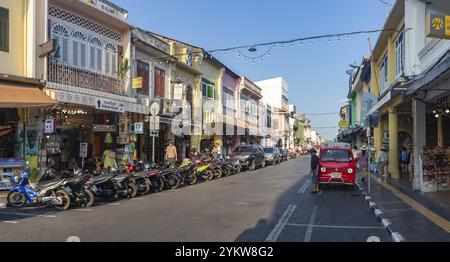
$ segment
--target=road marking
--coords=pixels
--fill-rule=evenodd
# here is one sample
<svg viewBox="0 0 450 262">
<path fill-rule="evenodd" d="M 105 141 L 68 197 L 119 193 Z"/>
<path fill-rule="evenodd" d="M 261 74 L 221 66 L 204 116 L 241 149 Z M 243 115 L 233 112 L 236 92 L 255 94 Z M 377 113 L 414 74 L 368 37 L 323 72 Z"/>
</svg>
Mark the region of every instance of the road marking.
<svg viewBox="0 0 450 262">
<path fill-rule="evenodd" d="M 447 232 L 450 233 L 450 221 L 446 219 L 427 208 L 417 202 L 399 191 L 392 186 L 384 182 L 379 182 L 381 185 L 390 191 L 404 202 L 413 208 L 429 220 L 443 229 Z"/>
<path fill-rule="evenodd" d="M 18 222 L 16 221 L 2 221 L 0 222 L 13 224 L 18 224 Z"/>
<path fill-rule="evenodd" d="M 84 212 L 91 212 L 94 210 L 92 209 L 73 209 L 73 211 Z"/>
<path fill-rule="evenodd" d="M 320 190 L 318 194 L 318 195 L 322 195 L 322 192 L 324 191 Z"/>
<path fill-rule="evenodd" d="M 66 241 L 67 242 L 81 242 L 81 239 L 77 236 L 71 236 L 67 238 Z"/>
<path fill-rule="evenodd" d="M 297 193 L 298 194 L 305 194 L 305 193 L 311 182 L 310 178 L 309 180 L 308 178 L 303 185 L 299 190 Z"/>
<path fill-rule="evenodd" d="M 141 201 L 146 199 L 143 198 L 133 198 L 130 200 L 137 201 Z"/>
<path fill-rule="evenodd" d="M 381 239 L 379 237 L 375 236 L 372 236 L 368 238 L 367 241 L 368 242 L 381 242 Z"/>
<path fill-rule="evenodd" d="M 111 203 L 107 204 L 107 206 L 119 206 L 122 204 L 118 203 Z"/>
<path fill-rule="evenodd" d="M 314 206 L 314 208 L 311 217 L 307 226 L 306 233 L 305 232 L 304 242 L 311 242 L 312 235 L 313 229 L 315 227 L 313 227 L 317 214 L 318 210 L 318 206 Z"/>
<path fill-rule="evenodd" d="M 317 225 L 303 224 L 287 223 L 286 226 L 303 227 L 322 228 L 342 229 L 369 229 L 367 230 L 376 229 L 384 229 L 384 227 L 380 227 L 362 226 L 348 226 L 330 225 Z"/>
<path fill-rule="evenodd" d="M 415 209 L 411 208 L 403 208 L 391 209 L 387 209 L 383 208 L 383 211 L 386 212 L 402 212 L 411 211 L 415 211 Z"/>
<path fill-rule="evenodd" d="M 298 205 L 293 205 L 291 203 L 283 214 L 279 221 L 275 226 L 271 233 L 268 236 L 265 241 L 266 242 L 276 242 L 279 236 L 289 220 L 295 210 L 297 206 Z"/>
<path fill-rule="evenodd" d="M 56 218 L 56 215 L 52 215 L 46 214 L 41 215 L 28 213 L 11 212 L 0 212 L 0 215 L 11 215 L 20 216 L 37 217 L 54 218 Z"/>
</svg>

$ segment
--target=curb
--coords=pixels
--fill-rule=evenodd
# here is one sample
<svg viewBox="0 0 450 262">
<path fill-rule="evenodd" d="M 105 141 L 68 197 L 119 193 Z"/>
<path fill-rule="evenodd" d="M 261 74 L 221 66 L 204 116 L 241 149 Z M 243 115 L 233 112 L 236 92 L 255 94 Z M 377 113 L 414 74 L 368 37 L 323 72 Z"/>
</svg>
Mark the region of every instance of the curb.
<svg viewBox="0 0 450 262">
<path fill-rule="evenodd" d="M 394 242 L 406 242 L 406 241 L 399 232 L 395 232 L 392 228 L 392 224 L 391 220 L 388 219 L 384 213 L 373 200 L 372 197 L 367 194 L 360 185 L 358 182 L 357 184 L 356 184 L 360 192 L 369 206 L 369 210 L 374 214 L 378 222 L 381 222 L 383 226 L 390 236 Z"/>
</svg>

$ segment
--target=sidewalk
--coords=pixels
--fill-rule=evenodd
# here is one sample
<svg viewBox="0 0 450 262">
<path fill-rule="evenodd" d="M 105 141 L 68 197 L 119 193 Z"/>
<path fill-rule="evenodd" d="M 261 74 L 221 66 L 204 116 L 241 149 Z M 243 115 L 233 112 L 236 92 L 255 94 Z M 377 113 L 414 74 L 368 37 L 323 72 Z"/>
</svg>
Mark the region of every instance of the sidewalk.
<svg viewBox="0 0 450 262">
<path fill-rule="evenodd" d="M 434 196 L 413 192 L 407 185 L 403 185 L 397 181 L 391 181 L 387 184 L 380 181 L 376 176 L 371 176 L 371 191 L 369 195 L 368 190 L 368 183 L 360 183 L 359 186 L 365 196 L 370 208 L 378 218 L 383 220 L 382 222 L 389 225 L 388 230 L 391 234 L 393 232 L 399 233 L 407 242 L 435 242 L 450 241 L 450 210 L 447 206 L 437 203 L 433 198 Z"/>
</svg>

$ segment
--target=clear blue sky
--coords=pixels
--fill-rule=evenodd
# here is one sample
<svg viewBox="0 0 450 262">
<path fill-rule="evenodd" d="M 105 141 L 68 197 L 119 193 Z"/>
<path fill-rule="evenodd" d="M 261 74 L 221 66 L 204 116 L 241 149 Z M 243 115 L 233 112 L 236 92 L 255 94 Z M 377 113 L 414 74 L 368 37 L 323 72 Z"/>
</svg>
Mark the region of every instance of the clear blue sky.
<svg viewBox="0 0 450 262">
<path fill-rule="evenodd" d="M 282 40 L 334 33 L 381 29 L 389 10 L 378 0 L 172 0 L 168 1 L 154 0 L 112 0 L 129 11 L 129 21 L 136 26 L 199 46 L 208 50 L 245 44 Z M 338 129 L 323 129 L 318 127 L 337 127 L 339 107 L 344 105 L 348 86 L 348 76 L 345 72 L 353 62 L 360 63 L 363 56 L 369 53 L 368 36 L 374 43 L 379 35 L 377 34 L 355 36 L 347 40 L 332 39 L 331 44 L 314 42 L 311 47 L 306 44 L 293 48 L 289 47 L 273 49 L 270 57 L 265 57 L 263 61 L 253 65 L 234 55 L 220 55 L 216 57 L 237 73 L 246 76 L 252 80 L 257 81 L 280 76 L 284 77 L 289 86 L 289 100 L 296 105 L 299 112 L 311 114 L 336 112 L 336 115 L 320 116 L 310 116 L 313 127 L 317 127 L 319 132 L 328 138 L 334 138 Z"/>
</svg>

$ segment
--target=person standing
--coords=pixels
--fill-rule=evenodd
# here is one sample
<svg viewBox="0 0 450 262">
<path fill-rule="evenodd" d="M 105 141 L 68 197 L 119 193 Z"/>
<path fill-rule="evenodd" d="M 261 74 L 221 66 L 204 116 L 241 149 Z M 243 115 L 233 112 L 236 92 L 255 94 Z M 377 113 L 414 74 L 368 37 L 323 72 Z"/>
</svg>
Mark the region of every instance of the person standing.
<svg viewBox="0 0 450 262">
<path fill-rule="evenodd" d="M 403 175 L 408 173 L 408 169 L 409 157 L 406 147 L 403 147 L 401 152 L 400 155 L 401 170 Z"/>
<path fill-rule="evenodd" d="M 172 141 L 170 141 L 169 144 L 166 149 L 166 153 L 165 157 L 167 162 L 168 162 L 171 167 L 173 167 L 177 161 L 177 150 Z"/>
<path fill-rule="evenodd" d="M 361 147 L 361 151 L 358 153 L 357 158 L 357 162 L 359 171 L 362 176 L 361 181 L 362 182 L 364 183 L 366 181 L 368 164 L 368 156 L 367 147 L 366 145 L 362 145 Z"/>
<path fill-rule="evenodd" d="M 118 168 L 117 159 L 117 155 L 115 151 L 113 149 L 111 145 L 108 145 L 106 150 L 104 151 L 103 156 L 103 167 L 104 169 L 113 170 L 117 170 Z"/>
<path fill-rule="evenodd" d="M 319 158 L 317 155 L 317 151 L 314 149 L 310 149 L 309 151 L 311 155 L 311 170 L 313 189 L 312 193 L 318 193 L 319 191 L 318 177 L 319 163 Z"/>
<path fill-rule="evenodd" d="M 377 159 L 379 164 L 380 172 L 381 176 L 384 181 L 387 182 L 388 170 L 388 159 L 387 148 L 384 146 L 382 146 L 381 150 L 378 155 Z"/>
</svg>

